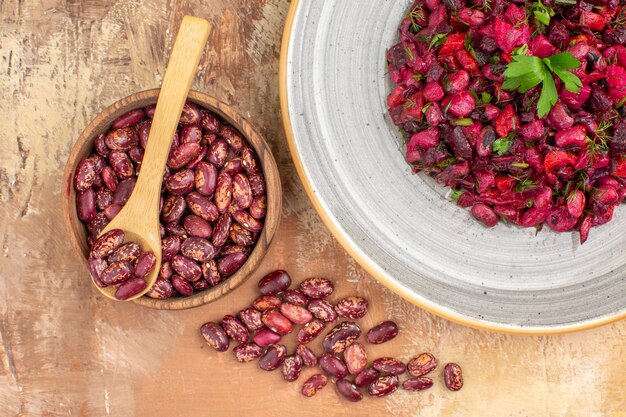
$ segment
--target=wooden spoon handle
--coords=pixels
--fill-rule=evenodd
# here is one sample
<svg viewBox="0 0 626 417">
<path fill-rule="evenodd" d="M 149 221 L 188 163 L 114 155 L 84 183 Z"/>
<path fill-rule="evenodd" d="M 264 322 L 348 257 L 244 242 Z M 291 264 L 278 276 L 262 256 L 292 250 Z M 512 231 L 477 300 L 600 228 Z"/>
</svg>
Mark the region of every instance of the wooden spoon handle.
<svg viewBox="0 0 626 417">
<path fill-rule="evenodd" d="M 184 16 L 167 67 L 159 96 L 140 172 L 133 194 L 143 199 L 150 200 L 144 203 L 145 216 L 153 216 L 158 213 L 159 199 L 163 175 L 169 152 L 182 110 L 195 75 L 211 29 L 209 22 L 200 18 L 189 16 Z"/>
</svg>

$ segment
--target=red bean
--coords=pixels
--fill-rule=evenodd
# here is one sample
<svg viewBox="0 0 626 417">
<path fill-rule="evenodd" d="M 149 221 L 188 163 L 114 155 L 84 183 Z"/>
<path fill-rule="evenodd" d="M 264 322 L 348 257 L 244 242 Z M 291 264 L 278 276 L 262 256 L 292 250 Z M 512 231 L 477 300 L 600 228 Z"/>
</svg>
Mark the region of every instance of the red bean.
<svg viewBox="0 0 626 417">
<path fill-rule="evenodd" d="M 289 356 L 284 360 L 282 370 L 283 379 L 287 381 L 292 382 L 298 379 L 301 373 L 303 364 L 302 359 L 296 355 L 292 355 L 294 356 Z"/>
<path fill-rule="evenodd" d="M 412 378 L 407 380 L 403 382 L 402 386 L 404 390 L 411 391 L 420 391 L 431 388 L 433 385 L 433 380 L 429 378 L 425 377 L 418 377 L 416 378 Z"/>
<path fill-rule="evenodd" d="M 116 249 L 122 245 L 125 239 L 125 234 L 123 230 L 117 229 L 113 229 L 99 237 L 94 243 L 91 249 L 91 256 L 97 259 L 99 258 L 103 258 L 113 253 Z"/>
<path fill-rule="evenodd" d="M 463 378 L 462 371 L 459 365 L 455 363 L 447 363 L 444 368 L 444 382 L 447 388 L 452 391 L 457 391 L 461 389 L 463 385 Z"/>
<path fill-rule="evenodd" d="M 353 375 L 357 375 L 361 373 L 365 368 L 367 364 L 367 356 L 364 348 L 361 343 L 356 342 L 344 349 L 344 360 L 348 369 L 349 373 Z"/>
<path fill-rule="evenodd" d="M 171 279 L 172 285 L 177 292 L 184 296 L 191 296 L 193 293 L 193 287 L 189 282 L 178 275 L 173 275 Z"/>
<path fill-rule="evenodd" d="M 124 206 L 130 197 L 135 186 L 136 182 L 135 178 L 129 178 L 122 181 L 118 184 L 116 189 L 113 195 L 112 203 L 117 205 Z"/>
<path fill-rule="evenodd" d="M 342 353 L 346 347 L 354 343 L 361 333 L 360 327 L 355 322 L 342 322 L 333 328 L 329 334 L 324 338 L 323 345 L 324 349 L 327 353 L 338 354 Z"/>
<path fill-rule="evenodd" d="M 207 221 L 200 217 L 195 215 L 187 215 L 183 221 L 184 227 L 190 237 L 191 236 L 198 237 L 206 239 L 210 238 L 212 234 L 212 229 L 211 225 Z"/>
<path fill-rule="evenodd" d="M 246 262 L 247 258 L 246 254 L 240 253 L 233 253 L 235 254 L 228 255 L 221 258 L 217 261 L 217 267 L 219 272 L 222 277 L 227 277 L 233 274 Z"/>
<path fill-rule="evenodd" d="M 243 138 L 236 129 L 231 126 L 227 125 L 223 125 L 219 133 L 233 149 L 237 151 L 241 151 L 243 147 L 244 143 L 244 139 Z"/>
<path fill-rule="evenodd" d="M 189 237 L 182 243 L 180 251 L 185 257 L 201 262 L 205 262 L 212 259 L 216 256 L 217 252 L 216 248 L 207 240 L 203 238 L 197 237 Z"/>
<path fill-rule="evenodd" d="M 317 318 L 325 322 L 331 322 L 337 319 L 337 314 L 335 310 L 331 304 L 324 300 L 320 299 L 313 299 L 308 305 L 308 310 Z"/>
<path fill-rule="evenodd" d="M 241 209 L 247 209 L 252 205 L 253 199 L 252 191 L 248 180 L 246 176 L 240 173 L 233 176 L 233 197 Z"/>
<path fill-rule="evenodd" d="M 115 296 L 118 300 L 126 300 L 140 293 L 147 287 L 147 283 L 145 279 L 141 278 L 132 278 L 119 286 L 116 291 Z"/>
<path fill-rule="evenodd" d="M 117 129 L 110 132 L 105 138 L 105 142 L 108 148 L 114 151 L 120 151 L 125 152 L 130 150 L 134 146 L 139 144 L 137 132 L 133 129 L 129 127 Z M 110 153 L 109 158 L 112 157 Z"/>
<path fill-rule="evenodd" d="M 220 172 L 228 175 L 232 177 L 233 177 L 239 173 L 243 170 L 241 158 L 237 157 L 233 157 L 233 158 L 227 161 L 224 166 Z"/>
<path fill-rule="evenodd" d="M 212 133 L 216 133 L 220 131 L 221 127 L 221 123 L 217 117 L 211 112 L 205 110 L 201 110 L 201 120 L 200 124 L 202 128 L 207 131 Z"/>
<path fill-rule="evenodd" d="M 226 160 L 228 153 L 228 146 L 227 142 L 222 139 L 215 140 L 209 147 L 207 154 L 207 161 L 214 165 L 217 168 L 222 168 L 226 162 Z"/>
<path fill-rule="evenodd" d="M 335 310 L 339 316 L 351 319 L 358 319 L 363 317 L 366 315 L 368 307 L 368 303 L 366 299 L 356 296 L 351 296 L 340 299 L 335 305 Z"/>
<path fill-rule="evenodd" d="M 187 206 L 185 198 L 181 196 L 170 195 L 165 199 L 163 207 L 161 214 L 161 218 L 166 222 L 178 222 L 182 217 L 184 213 Z"/>
<path fill-rule="evenodd" d="M 432 354 L 428 353 L 423 353 L 418 356 L 410 360 L 407 365 L 407 370 L 410 375 L 414 377 L 419 377 L 428 374 L 436 368 L 438 364 L 437 360 Z"/>
<path fill-rule="evenodd" d="M 172 149 L 168 157 L 167 164 L 170 168 L 175 169 L 180 169 L 186 165 L 200 154 L 202 148 L 199 143 L 193 142 L 187 142 L 183 143 L 177 147 Z"/>
<path fill-rule="evenodd" d="M 314 339 L 323 331 L 326 326 L 325 323 L 316 319 L 313 319 L 298 331 L 297 335 L 297 339 L 298 343 L 302 344 L 306 344 Z"/>
<path fill-rule="evenodd" d="M 391 321 L 384 321 L 368 331 L 366 336 L 369 343 L 374 344 L 380 344 L 388 341 L 396 337 L 398 333 L 398 328 L 395 322 Z"/>
<path fill-rule="evenodd" d="M 373 382 L 380 376 L 379 372 L 372 368 L 367 368 L 355 376 L 354 382 L 357 387 L 362 387 L 369 386 Z"/>
<path fill-rule="evenodd" d="M 222 320 L 221 324 L 225 331 L 228 336 L 232 339 L 240 343 L 247 343 L 249 340 L 249 335 L 248 331 L 241 321 L 235 317 L 231 315 L 225 315 Z"/>
<path fill-rule="evenodd" d="M 96 138 L 95 142 L 94 147 L 97 153 L 102 156 L 105 157 L 110 153 L 110 149 L 106 146 L 105 137 L 105 135 L 101 134 Z"/>
<path fill-rule="evenodd" d="M 215 224 L 212 236 L 212 241 L 213 245 L 217 247 L 221 247 L 225 243 L 229 236 L 229 232 L 232 222 L 231 215 L 227 213 L 220 216 Z"/>
<path fill-rule="evenodd" d="M 282 339 L 281 335 L 268 328 L 264 328 L 254 333 L 253 339 L 255 343 L 261 346 L 267 346 L 278 343 Z"/>
<path fill-rule="evenodd" d="M 180 118 L 180 123 L 185 126 L 188 125 L 195 125 L 200 123 L 201 117 L 200 110 L 197 105 L 190 102 L 186 102 L 183 107 L 182 112 Z"/>
<path fill-rule="evenodd" d="M 313 367 L 317 366 L 318 362 L 317 356 L 306 346 L 302 344 L 299 344 L 296 350 L 297 355 L 301 357 L 304 365 L 308 367 Z"/>
<path fill-rule="evenodd" d="M 380 377 L 370 384 L 368 388 L 368 393 L 372 396 L 379 397 L 383 397 L 388 395 L 396 391 L 399 385 L 399 380 L 397 376 L 393 375 L 386 376 Z"/>
<path fill-rule="evenodd" d="M 202 272 L 200 267 L 197 263 L 190 259 L 184 256 L 180 255 L 175 255 L 170 262 L 172 267 L 174 271 L 178 274 L 184 279 L 188 281 L 193 282 L 197 280 L 202 276 Z"/>
<path fill-rule="evenodd" d="M 77 192 L 77 213 L 80 220 L 84 222 L 90 222 L 95 219 L 97 212 L 97 207 L 96 194 L 93 188 L 89 188 L 86 190 Z"/>
<path fill-rule="evenodd" d="M 145 113 L 143 109 L 136 109 L 131 111 L 121 116 L 112 123 L 112 129 L 121 129 L 134 126 L 135 125 L 142 121 L 145 116 Z"/>
<path fill-rule="evenodd" d="M 232 218 L 244 228 L 252 232 L 257 232 L 261 231 L 263 227 L 263 223 L 261 221 L 254 218 L 247 212 L 242 210 L 238 210 L 232 213 Z"/>
<path fill-rule="evenodd" d="M 185 195 L 191 192 L 195 187 L 195 176 L 194 171 L 188 169 L 184 169 L 175 173 L 168 178 L 165 183 L 167 189 L 171 194 L 176 195 Z"/>
<path fill-rule="evenodd" d="M 171 297 L 173 293 L 173 287 L 170 281 L 160 278 L 158 278 L 155 283 L 148 291 L 145 296 L 155 299 L 167 299 Z"/>
<path fill-rule="evenodd" d="M 327 384 L 327 377 L 321 374 L 315 374 L 305 381 L 302 387 L 301 392 L 304 396 L 309 397 L 313 396 L 320 390 L 324 388 Z"/>
<path fill-rule="evenodd" d="M 236 244 L 240 246 L 249 246 L 253 244 L 256 240 L 252 232 L 249 231 L 237 224 L 233 224 L 230 230 L 229 235 L 232 241 Z"/>
<path fill-rule="evenodd" d="M 95 190 L 96 198 L 96 205 L 99 210 L 104 210 L 112 204 L 113 194 L 108 188 L 104 187 L 100 187 Z"/>
<path fill-rule="evenodd" d="M 210 199 L 204 196 L 197 192 L 192 192 L 186 196 L 186 201 L 188 206 L 192 211 L 193 213 L 207 221 L 211 222 L 215 222 L 219 217 L 219 213 L 216 207 Z"/>
<path fill-rule="evenodd" d="M 219 352 L 227 351 L 230 343 L 228 336 L 222 327 L 217 324 L 213 322 L 207 322 L 200 328 L 200 332 L 203 337 L 208 345 L 214 349 Z"/>
<path fill-rule="evenodd" d="M 265 195 L 257 197 L 254 197 L 250 206 L 249 211 L 250 215 L 254 218 L 259 220 L 264 218 L 266 214 L 267 206 L 267 199 Z"/>
<path fill-rule="evenodd" d="M 287 289 L 283 291 L 283 296 L 286 302 L 292 303 L 292 304 L 305 307 L 309 304 L 309 300 L 307 296 L 304 295 L 301 291 L 292 289 Z"/>
<path fill-rule="evenodd" d="M 92 187 L 95 183 L 97 175 L 95 163 L 93 159 L 88 158 L 81 161 L 77 166 L 74 178 L 74 186 L 76 190 L 80 192 L 85 191 Z"/>
<path fill-rule="evenodd" d="M 334 285 L 328 280 L 324 278 L 310 278 L 303 281 L 300 285 L 300 291 L 301 291 L 310 298 L 316 299 L 328 297 L 334 290 Z"/>
<path fill-rule="evenodd" d="M 250 362 L 260 357 L 263 353 L 262 347 L 254 343 L 243 343 L 233 349 L 233 353 L 238 361 L 242 363 Z"/>
<path fill-rule="evenodd" d="M 276 310 L 269 310 L 262 314 L 262 321 L 267 327 L 281 335 L 285 335 L 289 333 L 293 330 L 293 324 L 282 314 Z"/>
<path fill-rule="evenodd" d="M 217 182 L 217 170 L 214 165 L 206 162 L 201 162 L 196 166 L 195 173 L 195 186 L 197 191 L 202 195 L 207 196 L 211 196 L 215 190 Z"/>
<path fill-rule="evenodd" d="M 276 270 L 266 275 L 260 280 L 258 284 L 259 292 L 264 295 L 270 295 L 278 294 L 288 289 L 291 284 L 291 279 L 289 275 L 286 271 L 282 270 Z"/>
<path fill-rule="evenodd" d="M 180 240 L 178 236 L 169 236 L 161 240 L 162 252 L 162 258 L 164 262 L 171 260 L 179 251 L 181 246 Z"/>
<path fill-rule="evenodd" d="M 272 371 L 276 369 L 281 366 L 286 357 L 287 351 L 286 346 L 278 344 L 274 344 L 269 346 L 265 353 L 263 354 L 259 360 L 259 365 L 261 369 L 268 371 Z"/>
<path fill-rule="evenodd" d="M 355 402 L 362 400 L 363 396 L 356 386 L 350 382 L 344 379 L 338 379 L 336 383 L 337 390 L 342 396 L 350 401 Z"/>
<path fill-rule="evenodd" d="M 218 211 L 221 214 L 227 213 L 229 209 L 232 199 L 232 178 L 227 174 L 221 173 L 218 175 L 214 198 L 215 200 L 215 204 Z"/>
<path fill-rule="evenodd" d="M 215 259 L 207 262 L 203 262 L 201 267 L 203 276 L 206 281 L 212 286 L 216 285 L 220 282 L 222 278 L 217 268 L 217 263 L 216 265 Z"/>
<path fill-rule="evenodd" d="M 333 355 L 328 353 L 319 358 L 319 364 L 321 369 L 332 376 L 340 379 L 346 377 L 348 374 L 348 370 L 345 364 L 339 359 Z"/>
<path fill-rule="evenodd" d="M 264 325 L 262 321 L 262 317 L 261 312 L 253 308 L 247 308 L 239 312 L 238 316 L 242 323 L 247 327 L 250 332 L 256 332 L 262 329 Z"/>
<path fill-rule="evenodd" d="M 284 303 L 280 305 L 280 310 L 283 315 L 292 322 L 298 324 L 304 324 L 308 322 L 312 319 L 312 314 L 307 310 L 303 307 L 288 303 Z"/>
<path fill-rule="evenodd" d="M 406 371 L 406 367 L 403 362 L 397 359 L 388 357 L 385 357 L 376 359 L 372 363 L 372 367 L 378 371 L 382 374 L 391 375 L 401 375 Z"/>
<path fill-rule="evenodd" d="M 129 279 L 132 275 L 133 271 L 133 267 L 131 263 L 127 262 L 116 262 L 109 265 L 102 273 L 100 277 L 103 283 L 107 285 L 116 285 L 121 283 Z"/>
<path fill-rule="evenodd" d="M 267 295 L 261 296 L 254 300 L 253 305 L 254 308 L 260 311 L 264 311 L 277 308 L 281 305 L 282 301 L 279 297 L 269 294 L 271 295 Z"/>
<path fill-rule="evenodd" d="M 110 166 L 106 166 L 102 171 L 100 175 L 104 184 L 110 191 L 115 192 L 117 188 L 119 182 L 117 176 L 113 170 Z"/>
<path fill-rule="evenodd" d="M 241 155 L 242 163 L 243 167 L 248 174 L 255 174 L 259 172 L 259 164 L 255 152 L 249 147 L 245 146 L 241 151 Z"/>
<path fill-rule="evenodd" d="M 95 284 L 99 287 L 103 288 L 107 286 L 101 279 L 101 274 L 108 266 L 107 260 L 103 259 L 94 258 L 90 256 L 88 259 L 88 265 L 91 276 Z"/>
</svg>

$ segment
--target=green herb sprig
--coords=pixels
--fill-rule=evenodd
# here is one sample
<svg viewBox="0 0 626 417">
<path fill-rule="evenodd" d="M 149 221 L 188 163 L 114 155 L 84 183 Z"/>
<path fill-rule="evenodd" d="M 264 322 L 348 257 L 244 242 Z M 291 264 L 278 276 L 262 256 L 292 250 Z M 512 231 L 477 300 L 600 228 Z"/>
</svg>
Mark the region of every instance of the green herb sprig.
<svg viewBox="0 0 626 417">
<path fill-rule="evenodd" d="M 583 83 L 577 76 L 568 70 L 578 68 L 581 64 L 571 53 L 560 53 L 547 58 L 542 58 L 520 54 L 514 55 L 504 74 L 506 78 L 501 88 L 508 90 L 517 90 L 522 94 L 541 83 L 542 89 L 537 105 L 538 114 L 540 118 L 545 116 L 556 103 L 558 99 L 553 73 L 562 80 L 567 90 L 578 94 Z"/>
</svg>

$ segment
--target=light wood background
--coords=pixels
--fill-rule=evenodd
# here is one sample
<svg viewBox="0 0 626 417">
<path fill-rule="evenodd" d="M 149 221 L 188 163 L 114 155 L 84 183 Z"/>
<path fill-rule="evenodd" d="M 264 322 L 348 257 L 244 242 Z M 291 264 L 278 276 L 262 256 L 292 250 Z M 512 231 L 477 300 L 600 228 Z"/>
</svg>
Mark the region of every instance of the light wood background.
<svg viewBox="0 0 626 417">
<path fill-rule="evenodd" d="M 626 416 L 626 321 L 575 334 L 546 337 L 510 336 L 471 329 L 431 316 L 390 293 L 354 263 L 330 235 L 310 205 L 290 160 L 280 120 L 277 78 L 280 39 L 288 0 L 38 0 L 0 0 L 0 333 L 0 416 L 367 416 Z M 60 206 L 62 171 L 71 146 L 89 120 L 110 103 L 133 92 L 159 85 L 177 26 L 185 13 L 210 19 L 214 28 L 194 87 L 235 105 L 256 125 L 269 141 L 280 167 L 285 192 L 282 224 L 269 255 L 252 279 L 223 300 L 183 312 L 155 311 L 103 299 L 90 285 L 84 264 L 71 252 L 62 224 Z M 218 354 L 206 347 L 198 335 L 199 325 L 245 307 L 254 294 L 257 278 L 278 267 L 288 269 L 297 282 L 311 275 L 326 275 L 338 282 L 336 295 L 362 294 L 371 300 L 371 313 L 360 322 L 365 329 L 385 318 L 394 318 L 401 327 L 401 335 L 392 343 L 368 348 L 369 356 L 392 355 L 407 359 L 427 349 L 444 361 L 457 361 L 464 369 L 466 385 L 459 393 L 447 393 L 437 373 L 435 388 L 423 393 L 399 392 L 386 399 L 367 399 L 355 405 L 338 399 L 331 384 L 311 400 L 299 395 L 299 384 L 284 383 L 278 372 L 266 373 L 252 364 L 238 364 L 230 353 Z"/>
</svg>

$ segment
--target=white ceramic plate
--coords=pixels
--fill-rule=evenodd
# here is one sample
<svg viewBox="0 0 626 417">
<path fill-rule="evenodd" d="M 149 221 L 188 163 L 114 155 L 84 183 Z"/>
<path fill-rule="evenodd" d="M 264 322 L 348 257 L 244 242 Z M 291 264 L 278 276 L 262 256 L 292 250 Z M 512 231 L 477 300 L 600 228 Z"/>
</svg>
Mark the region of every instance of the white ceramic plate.
<svg viewBox="0 0 626 417">
<path fill-rule="evenodd" d="M 311 199 L 327 225 L 342 244 L 367 270 L 384 284 L 412 302 L 441 316 L 476 327 L 508 332 L 553 333 L 588 328 L 626 317 L 626 210 L 619 208 L 608 225 L 592 229 L 588 241 L 580 247 L 577 233 L 555 233 L 546 228 L 536 236 L 534 230 L 502 225 L 488 230 L 472 218 L 468 210 L 459 208 L 445 197 L 448 191 L 423 175 L 414 175 L 404 160 L 397 131 L 386 114 L 385 99 L 390 89 L 385 62 L 385 50 L 397 41 L 397 27 L 412 1 L 408 0 L 293 0 L 285 32 L 281 66 L 281 97 L 288 139 L 294 161 Z"/>
</svg>

